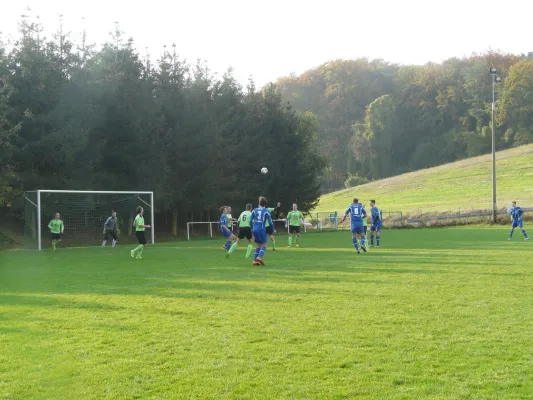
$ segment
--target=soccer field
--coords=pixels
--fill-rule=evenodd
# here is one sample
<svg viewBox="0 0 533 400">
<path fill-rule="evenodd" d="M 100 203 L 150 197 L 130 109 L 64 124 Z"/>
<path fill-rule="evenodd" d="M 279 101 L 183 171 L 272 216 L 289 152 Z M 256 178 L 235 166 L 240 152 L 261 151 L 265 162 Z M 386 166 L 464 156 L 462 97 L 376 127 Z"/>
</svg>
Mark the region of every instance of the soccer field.
<svg viewBox="0 0 533 400">
<path fill-rule="evenodd" d="M 113 248 L 60 249 L 56 252 L 0 252 L 0 399 L 209 399 L 501 399 L 524 399 L 533 397 L 533 349 L 531 343 L 533 288 L 532 244 L 516 232 L 513 242 L 507 242 L 508 228 L 484 227 L 383 231 L 382 247 L 358 256 L 352 247 L 350 233 L 342 232 L 303 235 L 300 249 L 285 249 L 286 237 L 278 238 L 278 252 L 267 251 L 264 267 L 254 267 L 244 257 L 245 245 L 241 245 L 231 259 L 225 260 L 221 240 L 158 244 L 145 250 L 145 260 L 131 260 L 128 246 Z"/>
</svg>

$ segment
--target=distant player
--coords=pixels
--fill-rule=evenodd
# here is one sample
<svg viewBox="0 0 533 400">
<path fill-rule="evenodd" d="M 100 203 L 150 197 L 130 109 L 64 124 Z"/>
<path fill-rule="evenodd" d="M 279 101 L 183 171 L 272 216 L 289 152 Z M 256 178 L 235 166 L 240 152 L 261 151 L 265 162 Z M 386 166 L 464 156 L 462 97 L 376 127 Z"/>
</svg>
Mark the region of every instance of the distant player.
<svg viewBox="0 0 533 400">
<path fill-rule="evenodd" d="M 228 223 L 228 227 L 230 231 L 233 231 L 233 223 L 234 221 L 231 214 L 232 211 L 230 206 L 227 206 L 227 214 L 226 212 Z"/>
<path fill-rule="evenodd" d="M 512 204 L 511 212 L 512 222 L 512 228 L 510 232 L 510 236 L 508 240 L 512 240 L 514 229 L 518 227 L 522 232 L 525 238 L 525 240 L 529 240 L 527 233 L 523 227 L 523 221 L 522 219 L 523 211 L 520 207 L 516 205 L 516 201 L 513 201 Z"/>
<path fill-rule="evenodd" d="M 287 222 L 289 226 L 289 243 L 288 247 L 292 247 L 293 243 L 297 247 L 299 247 L 300 231 L 300 227 L 303 222 L 304 224 L 304 217 L 300 210 L 299 212 L 296 202 L 292 206 L 292 210 L 287 215 Z M 293 242 L 293 236 L 296 232 L 296 236 Z"/>
<path fill-rule="evenodd" d="M 367 221 L 367 216 L 366 216 L 362 218 L 363 222 L 364 232 L 366 236 L 367 234 L 367 230 L 368 226 Z M 360 205 L 364 208 L 366 207 L 361 203 L 358 204 Z"/>
<path fill-rule="evenodd" d="M 109 237 L 112 237 L 112 247 L 114 248 L 116 244 L 118 239 L 117 232 L 117 221 L 116 212 L 112 210 L 112 215 L 108 218 L 104 224 L 104 228 L 103 232 L 104 236 L 104 239 L 102 243 L 102 247 L 105 247 Z"/>
<path fill-rule="evenodd" d="M 265 265 L 263 260 L 267 247 L 268 238 L 266 232 L 266 221 L 273 225 L 270 214 L 266 208 L 267 202 L 266 197 L 259 197 L 259 207 L 258 207 L 252 211 L 251 218 L 252 230 L 256 247 L 254 257 L 253 265 Z"/>
<path fill-rule="evenodd" d="M 364 208 L 359 203 L 358 199 L 354 198 L 352 203 L 347 209 L 341 223 L 342 224 L 350 213 L 351 217 L 351 221 L 352 243 L 358 254 L 360 254 L 358 242 L 359 238 L 361 242 L 361 247 L 365 253 L 366 251 L 366 237 L 364 232 L 363 219 L 367 214 Z"/>
<path fill-rule="evenodd" d="M 134 226 L 136 231 L 136 235 L 139 245 L 134 249 L 130 253 L 132 258 L 142 259 L 142 254 L 146 245 L 147 241 L 145 237 L 145 229 L 152 227 L 149 225 L 145 225 L 144 216 L 143 218 L 144 213 L 144 209 L 140 206 L 136 208 L 137 215 L 134 221 Z"/>
<path fill-rule="evenodd" d="M 232 245 L 236 238 L 229 228 L 228 221 L 228 208 L 229 207 L 225 206 L 220 209 L 222 213 L 220 219 L 220 230 L 223 235 L 226 239 L 226 242 L 223 247 L 228 254 L 232 246 Z"/>
<path fill-rule="evenodd" d="M 380 232 L 382 223 L 381 220 L 381 214 L 380 210 L 376 207 L 376 203 L 375 199 L 370 201 L 371 208 L 370 213 L 371 211 L 371 225 L 370 244 L 373 248 L 374 244 L 374 233 L 376 236 L 376 243 L 377 247 L 380 247 Z"/>
<path fill-rule="evenodd" d="M 246 238 L 249 242 L 245 258 L 249 258 L 253 249 L 252 235 L 251 224 L 251 216 L 252 204 L 246 204 L 246 210 L 241 213 L 238 219 L 238 232 L 237 239 L 230 248 L 227 254 L 227 258 L 235 251 L 237 247 L 240 243 L 240 240 Z"/>
<path fill-rule="evenodd" d="M 276 233 L 275 229 L 273 225 L 270 225 L 268 221 L 266 221 L 266 229 L 267 235 L 269 235 L 273 245 L 273 251 L 276 251 L 275 244 L 275 233 Z M 281 203 L 278 202 L 276 208 L 267 208 L 267 209 L 271 215 L 271 217 L 273 212 L 278 210 L 281 206 Z"/>
<path fill-rule="evenodd" d="M 60 214 L 56 212 L 55 217 L 55 218 L 50 221 L 48 225 L 48 229 L 49 228 L 51 233 L 52 247 L 54 251 L 56 250 L 56 246 L 57 242 L 61 242 L 63 234 L 64 234 L 64 224 L 63 222 L 60 218 Z"/>
</svg>

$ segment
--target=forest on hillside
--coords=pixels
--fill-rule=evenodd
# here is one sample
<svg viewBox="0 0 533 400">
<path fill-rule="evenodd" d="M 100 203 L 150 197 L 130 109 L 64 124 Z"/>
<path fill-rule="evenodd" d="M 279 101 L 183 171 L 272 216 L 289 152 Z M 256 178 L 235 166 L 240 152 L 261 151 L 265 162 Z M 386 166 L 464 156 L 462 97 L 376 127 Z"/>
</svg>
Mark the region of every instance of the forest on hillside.
<svg viewBox="0 0 533 400">
<path fill-rule="evenodd" d="M 221 204 L 235 205 L 238 210 L 262 195 L 286 205 L 296 200 L 304 210 L 312 207 L 320 196 L 321 175 L 327 163 L 319 154 L 316 142 L 317 120 L 310 112 L 296 112 L 272 87 L 258 91 L 251 80 L 244 89 L 229 72 L 217 78 L 205 63 L 190 65 L 179 59 L 177 46 L 166 47 L 162 56 L 155 61 L 136 52 L 133 39 L 126 39 L 118 27 L 107 42 L 96 48 L 85 34 L 79 42 L 73 41 L 69 33 L 63 31 L 61 24 L 53 38 L 43 38 L 43 26 L 25 17 L 21 22 L 19 37 L 9 42 L 0 40 L 0 207 L 9 205 L 14 214 L 23 209 L 23 191 L 40 189 L 101 190 L 150 190 L 155 192 L 157 213 L 169 212 L 174 215 L 210 211 L 214 217 Z M 269 169 L 269 175 L 260 175 L 261 166 Z"/>
<path fill-rule="evenodd" d="M 440 64 L 413 65 L 401 66 L 381 60 L 356 59 L 331 61 L 300 75 L 281 78 L 276 83 L 279 93 L 298 110 L 313 112 L 319 119 L 318 139 L 320 151 L 330 162 L 323 181 L 323 189 L 335 189 L 437 165 L 490 152 L 492 140 L 491 110 L 492 94 L 492 79 L 489 69 L 494 66 L 503 80 L 496 85 L 496 110 L 495 114 L 496 146 L 498 150 L 533 142 L 533 52 L 526 55 L 515 55 L 493 51 L 465 58 L 452 58 Z"/>
</svg>

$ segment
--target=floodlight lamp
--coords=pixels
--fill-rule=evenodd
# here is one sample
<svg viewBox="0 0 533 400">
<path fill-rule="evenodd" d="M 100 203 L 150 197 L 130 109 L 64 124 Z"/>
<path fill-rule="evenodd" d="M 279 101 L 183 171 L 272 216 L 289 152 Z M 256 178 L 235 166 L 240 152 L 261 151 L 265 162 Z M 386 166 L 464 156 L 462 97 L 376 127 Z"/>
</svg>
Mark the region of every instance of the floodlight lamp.
<svg viewBox="0 0 533 400">
<path fill-rule="evenodd" d="M 496 74 L 497 71 L 496 68 L 492 67 L 490 68 L 490 72 L 492 75 Z"/>
<path fill-rule="evenodd" d="M 502 80 L 503 79 L 499 76 L 497 76 L 496 75 L 495 80 L 496 83 L 500 83 Z"/>
</svg>

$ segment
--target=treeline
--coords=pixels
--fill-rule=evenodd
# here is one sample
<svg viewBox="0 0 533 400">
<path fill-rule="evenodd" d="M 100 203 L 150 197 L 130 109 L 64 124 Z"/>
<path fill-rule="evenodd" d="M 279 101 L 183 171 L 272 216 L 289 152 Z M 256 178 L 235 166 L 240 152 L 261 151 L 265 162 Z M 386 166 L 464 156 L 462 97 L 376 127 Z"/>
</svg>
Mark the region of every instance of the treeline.
<svg viewBox="0 0 533 400">
<path fill-rule="evenodd" d="M 496 67 L 504 82 L 497 84 L 496 132 L 497 150 L 533 142 L 533 53 L 521 56 L 490 52 L 461 59 L 450 59 L 440 64 L 429 64 L 421 66 L 401 66 L 378 60 L 333 61 L 300 75 L 279 79 L 277 85 L 279 92 L 299 110 L 309 110 L 318 116 L 320 125 L 318 134 L 321 152 L 332 161 L 323 182 L 324 188 L 339 188 L 345 183 L 355 184 L 371 179 L 377 179 L 486 153 L 491 150 L 491 116 L 492 86 L 489 68 Z"/>
<path fill-rule="evenodd" d="M 41 26 L 26 19 L 20 23 L 20 37 L 14 43 L 0 43 L 0 206 L 11 203 L 13 210 L 19 209 L 22 191 L 38 189 L 118 190 L 155 190 L 157 211 L 177 213 L 215 211 L 222 203 L 241 207 L 261 194 L 286 204 L 296 200 L 304 210 L 313 207 L 320 194 L 320 177 L 326 163 L 318 152 L 316 141 L 317 120 L 310 112 L 296 113 L 272 87 L 258 91 L 251 80 L 246 88 L 241 87 L 229 71 L 217 79 L 202 62 L 192 66 L 180 60 L 176 46 L 166 49 L 161 58 L 154 62 L 137 54 L 132 40 L 125 40 L 118 28 L 109 42 L 96 51 L 85 36 L 77 44 L 60 28 L 51 41 L 43 39 Z M 261 166 L 269 169 L 269 175 L 260 175 Z"/>
</svg>

